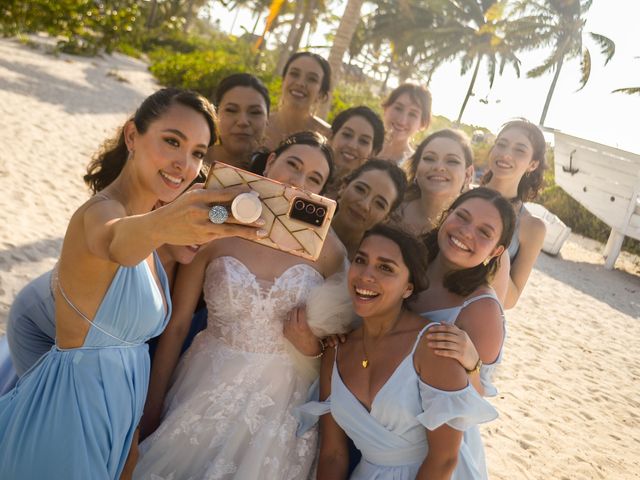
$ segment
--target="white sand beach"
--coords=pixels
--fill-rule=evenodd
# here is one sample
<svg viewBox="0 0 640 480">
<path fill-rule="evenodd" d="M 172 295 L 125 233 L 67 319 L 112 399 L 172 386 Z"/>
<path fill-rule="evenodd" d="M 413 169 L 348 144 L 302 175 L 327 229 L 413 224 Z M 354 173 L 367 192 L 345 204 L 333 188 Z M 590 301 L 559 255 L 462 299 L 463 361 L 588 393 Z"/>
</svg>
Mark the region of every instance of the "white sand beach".
<svg viewBox="0 0 640 480">
<path fill-rule="evenodd" d="M 483 429 L 491 478 L 500 480 L 537 479 L 579 480 L 584 479 L 626 480 L 640 477 L 640 258 L 622 253 L 613 272 L 603 269 L 602 245 L 572 234 L 557 258 L 541 254 L 518 306 L 507 313 L 508 331 L 503 364 L 496 377 L 500 393 L 494 401 L 501 417 Z M 143 62 L 120 55 L 94 58 L 49 55 L 9 39 L 0 39 L 0 334 L 4 333 L 9 308 L 15 295 L 30 280 L 54 266 L 70 214 L 90 195 L 81 178 L 93 151 L 123 123 L 140 101 L 157 87 Z"/>
</svg>

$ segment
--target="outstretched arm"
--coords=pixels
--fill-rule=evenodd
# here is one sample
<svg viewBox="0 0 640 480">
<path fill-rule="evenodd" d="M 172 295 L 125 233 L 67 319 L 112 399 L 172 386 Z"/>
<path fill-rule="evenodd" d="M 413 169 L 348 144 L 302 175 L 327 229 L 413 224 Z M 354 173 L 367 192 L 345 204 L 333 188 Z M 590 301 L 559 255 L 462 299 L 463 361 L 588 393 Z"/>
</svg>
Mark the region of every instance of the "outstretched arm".
<svg viewBox="0 0 640 480">
<path fill-rule="evenodd" d="M 214 239 L 229 236 L 238 236 L 251 239 L 257 236 L 256 226 L 247 226 L 234 224 L 232 219 L 222 225 L 215 225 L 208 220 L 208 211 L 211 204 L 227 204 L 238 194 L 247 191 L 247 187 L 235 187 L 223 190 L 212 190 L 198 189 L 187 192 L 171 203 L 145 214 L 128 216 L 124 206 L 114 200 L 97 201 L 88 207 L 83 218 L 85 237 L 89 251 L 97 257 L 126 266 L 136 265 L 149 256 L 151 252 L 166 243 L 176 245 L 205 244 Z"/>
</svg>

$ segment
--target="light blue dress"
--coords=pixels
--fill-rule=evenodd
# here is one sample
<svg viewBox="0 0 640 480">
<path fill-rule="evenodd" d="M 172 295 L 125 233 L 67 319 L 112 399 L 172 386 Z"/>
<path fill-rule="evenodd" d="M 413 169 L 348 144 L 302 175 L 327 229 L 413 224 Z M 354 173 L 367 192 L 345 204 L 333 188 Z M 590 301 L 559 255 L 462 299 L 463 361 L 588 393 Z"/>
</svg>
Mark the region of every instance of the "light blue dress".
<svg viewBox="0 0 640 480">
<path fill-rule="evenodd" d="M 483 444 L 478 426 L 474 426 L 465 431 L 459 455 L 458 463 L 451 480 L 488 480 L 488 475 Z M 488 298 L 494 300 L 499 306 L 503 319 L 503 328 L 505 332 L 503 336 L 503 345 L 506 333 L 503 310 L 500 302 L 493 292 L 475 296 L 467 299 L 460 305 L 453 307 L 420 313 L 420 315 L 431 321 L 450 325 L 454 324 L 460 313 L 466 307 L 477 300 Z M 486 398 L 497 395 L 497 390 L 492 381 L 493 374 L 502 359 L 502 345 L 497 358 L 493 363 L 482 365 L 480 371 L 480 379 L 484 389 Z"/>
<path fill-rule="evenodd" d="M 51 349 L 55 342 L 55 304 L 51 285 L 52 271 L 49 271 L 27 284 L 16 296 L 11 307 L 7 324 L 7 337 L 14 367 L 18 376 L 22 376 L 43 355 Z"/>
<path fill-rule="evenodd" d="M 133 267 L 119 267 L 95 315 L 82 347 L 64 350 L 55 346 L 21 377 L 14 389 L 0 399 L 0 479 L 118 479 L 125 463 L 135 430 L 141 417 L 149 380 L 149 355 L 145 341 L 161 332 L 170 316 L 170 300 L 167 279 L 158 257 L 154 254 L 155 267 L 162 287 L 162 293 L 146 260 Z M 163 296 L 167 302 L 167 312 L 163 304 Z"/>
<path fill-rule="evenodd" d="M 322 414 L 331 413 L 335 421 L 353 441 L 355 445 L 362 453 L 362 458 L 350 478 L 360 480 L 414 480 L 428 452 L 426 429 L 434 430 L 445 424 L 462 432 L 479 423 L 490 421 L 497 417 L 497 411 L 476 392 L 472 385 L 457 391 L 443 391 L 424 383 L 415 370 L 413 360 L 415 349 L 423 333 L 435 323 L 431 323 L 420 332 L 411 352 L 400 364 L 374 398 L 370 413 L 343 383 L 335 360 L 331 380 L 331 395 L 323 402 L 312 401 L 305 404 L 296 411 L 299 421 L 299 434 L 309 429 Z"/>
</svg>

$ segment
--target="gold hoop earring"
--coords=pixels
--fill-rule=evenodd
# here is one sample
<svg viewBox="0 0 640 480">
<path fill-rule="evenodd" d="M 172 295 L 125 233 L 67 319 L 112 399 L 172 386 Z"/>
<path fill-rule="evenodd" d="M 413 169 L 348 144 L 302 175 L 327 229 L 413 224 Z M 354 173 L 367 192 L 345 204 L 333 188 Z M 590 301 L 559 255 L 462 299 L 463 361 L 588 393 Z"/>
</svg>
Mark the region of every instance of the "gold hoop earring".
<svg viewBox="0 0 640 480">
<path fill-rule="evenodd" d="M 489 258 L 487 258 L 482 262 L 485 267 L 487 267 L 491 260 L 490 256 Z"/>
</svg>

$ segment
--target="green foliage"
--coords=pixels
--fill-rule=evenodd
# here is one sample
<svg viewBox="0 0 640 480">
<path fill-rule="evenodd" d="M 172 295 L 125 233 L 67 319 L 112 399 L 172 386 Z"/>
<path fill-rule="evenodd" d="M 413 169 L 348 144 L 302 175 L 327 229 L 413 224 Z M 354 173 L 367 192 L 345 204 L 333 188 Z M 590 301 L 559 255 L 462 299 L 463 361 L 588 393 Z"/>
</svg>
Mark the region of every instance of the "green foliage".
<svg viewBox="0 0 640 480">
<path fill-rule="evenodd" d="M 58 45 L 61 50 L 70 53 L 93 55 L 103 50 L 109 53 L 114 50 L 122 37 L 131 34 L 140 18 L 141 13 L 137 0 L 113 0 L 98 2 L 87 0 L 35 0 L 28 2 L 13 0 L 0 7 L 0 33 L 7 36 L 22 33 L 45 32 L 59 39 Z"/>
<path fill-rule="evenodd" d="M 330 124 L 338 113 L 351 107 L 358 106 L 367 106 L 380 115 L 382 115 L 381 99 L 371 91 L 372 86 L 366 82 L 341 82 L 333 91 L 331 107 L 328 117 L 328 121 Z"/>
<path fill-rule="evenodd" d="M 262 59 L 252 52 L 250 45 L 243 40 L 232 37 L 225 37 L 211 43 L 208 48 L 203 50 L 197 49 L 187 53 L 173 53 L 165 49 L 156 50 L 150 53 L 152 63 L 150 70 L 161 84 L 195 90 L 208 97 L 212 98 L 218 83 L 225 77 L 233 73 L 242 72 L 252 73 L 261 78 L 269 90 L 273 93 L 280 91 L 280 79 L 274 73 L 271 58 Z M 272 96 L 272 104 L 276 104 L 277 99 Z"/>
</svg>

